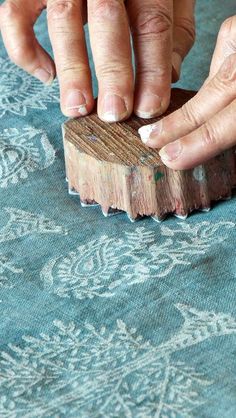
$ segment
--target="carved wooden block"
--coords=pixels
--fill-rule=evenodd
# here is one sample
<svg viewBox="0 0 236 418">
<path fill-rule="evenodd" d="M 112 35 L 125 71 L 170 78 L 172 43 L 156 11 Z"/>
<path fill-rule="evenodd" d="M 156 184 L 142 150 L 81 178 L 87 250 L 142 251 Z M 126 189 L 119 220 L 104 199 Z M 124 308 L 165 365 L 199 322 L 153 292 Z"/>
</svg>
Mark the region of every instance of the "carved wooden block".
<svg viewBox="0 0 236 418">
<path fill-rule="evenodd" d="M 192 170 L 174 171 L 164 166 L 161 161 L 157 150 L 153 150 L 145 146 L 141 141 L 138 134 L 138 128 L 159 119 L 153 119 L 151 122 L 134 116 L 125 122 L 112 124 L 102 122 L 95 113 L 84 118 L 70 120 L 64 124 L 63 130 L 66 170 L 70 193 L 80 195 L 81 205 L 100 204 L 105 215 L 120 211 L 125 211 L 132 221 L 141 216 L 151 216 L 156 220 L 162 220 L 168 213 L 184 218 L 194 210 L 209 210 L 212 201 L 229 198 L 233 188 L 236 184 L 236 159 L 235 150 L 232 149 Z M 172 112 L 193 96 L 194 92 L 174 89 L 168 113 Z"/>
</svg>

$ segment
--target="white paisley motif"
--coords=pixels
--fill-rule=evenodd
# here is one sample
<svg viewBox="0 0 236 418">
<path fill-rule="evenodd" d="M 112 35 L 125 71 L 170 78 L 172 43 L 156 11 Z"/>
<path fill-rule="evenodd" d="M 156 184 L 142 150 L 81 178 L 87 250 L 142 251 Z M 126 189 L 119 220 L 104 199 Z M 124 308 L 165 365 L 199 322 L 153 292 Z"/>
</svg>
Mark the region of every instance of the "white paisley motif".
<svg viewBox="0 0 236 418">
<path fill-rule="evenodd" d="M 64 227 L 58 226 L 54 221 L 49 219 L 42 215 L 24 211 L 19 209 L 9 207 L 11 208 L 4 208 L 5 212 L 9 215 L 9 219 L 5 226 L 0 230 L 0 243 L 17 239 L 21 237 L 35 233 L 43 234 L 46 233 L 67 233 Z"/>
<path fill-rule="evenodd" d="M 177 223 L 177 227 L 171 229 L 166 226 L 159 226 L 155 229 L 148 230 L 144 227 L 138 227 L 133 233 L 123 233 L 119 240 L 105 236 L 81 246 L 66 255 L 49 260 L 41 272 L 41 277 L 46 288 L 61 297 L 73 296 L 80 299 L 98 296 L 107 297 L 112 296 L 116 288 L 121 285 L 131 285 L 144 282 L 151 279 L 156 279 L 168 276 L 177 265 L 189 265 L 195 257 L 205 254 L 209 249 L 223 241 L 227 238 L 226 230 L 235 227 L 234 222 L 219 222 L 215 224 L 208 222 L 203 222 L 197 225 L 192 225 L 187 223 Z"/>
<path fill-rule="evenodd" d="M 184 317 L 184 322 L 170 339 L 158 345 L 145 340 L 134 328 L 129 328 L 122 320 L 118 320 L 116 327 L 112 331 L 103 326 L 99 329 L 88 323 L 81 330 L 73 322 L 66 324 L 58 320 L 54 320 L 55 330 L 48 334 L 41 333 L 40 337 L 24 336 L 22 345 L 9 344 L 8 349 L 0 353 L 0 418 L 37 418 L 60 417 L 121 418 L 191 418 L 193 410 L 204 403 L 204 392 L 208 386 L 214 384 L 210 376 L 195 370 L 193 366 L 178 360 L 178 354 L 187 349 L 187 359 L 191 358 L 189 351 L 193 347 L 203 342 L 210 344 L 210 338 L 236 334 L 236 320 L 229 314 L 202 311 L 183 305 L 176 305 Z"/>
<path fill-rule="evenodd" d="M 69 297 L 69 294 L 73 294 L 77 299 L 90 298 L 100 295 L 102 290 L 102 296 L 111 296 L 110 291 L 106 292 L 107 285 L 112 277 L 116 276 L 120 261 L 121 256 L 125 254 L 125 251 L 122 251 L 123 241 L 115 239 L 110 239 L 106 236 L 102 236 L 99 240 L 93 240 L 88 244 L 82 245 L 75 250 L 70 252 L 66 257 L 57 257 L 51 260 L 46 264 L 41 272 L 41 277 L 44 281 L 44 285 L 50 290 L 51 286 L 54 286 L 55 293 L 59 296 L 64 297 Z M 117 252 L 114 248 L 122 248 Z"/>
<path fill-rule="evenodd" d="M 39 109 L 43 110 L 47 109 L 46 104 L 53 102 L 59 103 L 58 83 L 54 82 L 51 86 L 45 86 L 40 81 L 29 75 L 18 67 L 11 63 L 9 59 L 4 59 L 0 57 L 0 118 L 2 117 L 7 113 L 24 116 L 27 114 L 27 109 Z"/>
<path fill-rule="evenodd" d="M 4 129 L 0 134 L 0 187 L 4 188 L 8 186 L 10 183 L 15 184 L 27 178 L 29 173 L 39 170 L 43 170 L 53 164 L 55 157 L 55 152 L 47 137 L 46 133 L 42 130 L 29 126 L 22 129 L 11 128 L 13 129 Z"/>
</svg>

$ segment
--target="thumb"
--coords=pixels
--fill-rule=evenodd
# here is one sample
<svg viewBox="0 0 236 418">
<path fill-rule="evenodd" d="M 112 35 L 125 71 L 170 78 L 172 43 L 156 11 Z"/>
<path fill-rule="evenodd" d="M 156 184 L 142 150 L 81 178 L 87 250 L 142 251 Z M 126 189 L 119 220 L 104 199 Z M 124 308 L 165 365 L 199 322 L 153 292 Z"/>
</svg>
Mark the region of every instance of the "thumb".
<svg viewBox="0 0 236 418">
<path fill-rule="evenodd" d="M 195 40 L 195 23 L 194 14 L 195 4 L 195 0 L 174 0 L 174 16 L 173 39 L 172 66 L 172 81 L 175 82 L 179 80 L 181 70 L 182 62 L 185 57 L 188 53 L 193 45 Z"/>
</svg>

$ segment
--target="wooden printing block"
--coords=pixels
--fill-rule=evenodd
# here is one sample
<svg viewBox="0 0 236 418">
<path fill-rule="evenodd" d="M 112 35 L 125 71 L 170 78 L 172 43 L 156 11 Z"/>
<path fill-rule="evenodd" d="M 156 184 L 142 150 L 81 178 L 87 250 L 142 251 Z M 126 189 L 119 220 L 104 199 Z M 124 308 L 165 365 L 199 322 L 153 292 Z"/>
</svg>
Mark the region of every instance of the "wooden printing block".
<svg viewBox="0 0 236 418">
<path fill-rule="evenodd" d="M 67 121 L 63 127 L 66 171 L 70 194 L 79 194 L 82 205 L 100 204 L 104 215 L 112 214 L 118 211 L 126 211 L 131 221 L 143 216 L 151 216 L 156 220 L 161 220 L 168 214 L 173 214 L 184 219 L 192 210 L 209 210 L 212 201 L 229 198 L 233 188 L 236 184 L 236 157 L 234 149 L 229 150 L 192 170 L 176 171 L 170 169 L 163 165 L 157 150 L 150 149 L 141 142 L 137 131 L 141 126 L 155 122 L 160 118 L 146 120 L 133 116 L 128 120 L 121 123 L 109 124 L 100 120 L 95 112 L 87 117 Z M 167 114 L 177 109 L 196 93 L 173 88 L 171 102 Z"/>
</svg>

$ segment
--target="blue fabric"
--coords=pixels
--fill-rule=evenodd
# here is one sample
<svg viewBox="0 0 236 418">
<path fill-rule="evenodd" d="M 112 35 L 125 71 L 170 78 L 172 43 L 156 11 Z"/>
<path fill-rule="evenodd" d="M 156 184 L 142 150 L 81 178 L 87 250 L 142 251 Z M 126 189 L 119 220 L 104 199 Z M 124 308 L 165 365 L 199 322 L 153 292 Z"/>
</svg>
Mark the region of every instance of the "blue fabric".
<svg viewBox="0 0 236 418">
<path fill-rule="evenodd" d="M 104 218 L 99 208 L 81 208 L 77 197 L 68 196 L 65 174 L 61 133 L 61 124 L 64 120 L 59 108 L 57 82 L 51 87 L 44 87 L 9 62 L 2 46 L 0 52 L 0 342 L 0 418 L 32 417 L 151 418 L 231 418 L 236 417 L 236 324 L 235 199 L 215 205 L 210 214 L 196 213 L 183 222 L 171 217 L 160 225 L 149 218 L 132 224 L 125 215 Z M 222 9 L 222 1 L 198 2 L 197 17 L 199 33 L 195 47 L 186 61 L 180 85 L 189 88 L 198 88 L 206 75 L 220 22 L 228 15 L 235 13 L 235 0 L 228 0 Z M 36 26 L 40 41 L 50 50 L 45 24 L 45 14 Z"/>
</svg>

